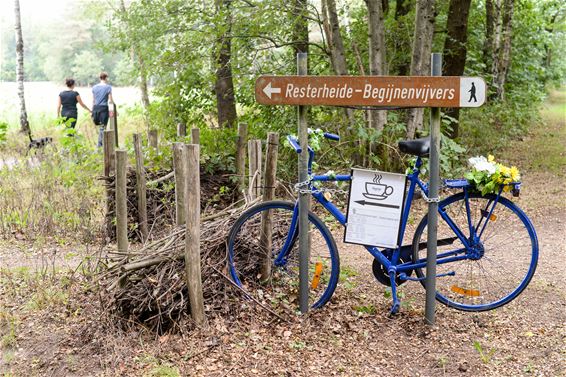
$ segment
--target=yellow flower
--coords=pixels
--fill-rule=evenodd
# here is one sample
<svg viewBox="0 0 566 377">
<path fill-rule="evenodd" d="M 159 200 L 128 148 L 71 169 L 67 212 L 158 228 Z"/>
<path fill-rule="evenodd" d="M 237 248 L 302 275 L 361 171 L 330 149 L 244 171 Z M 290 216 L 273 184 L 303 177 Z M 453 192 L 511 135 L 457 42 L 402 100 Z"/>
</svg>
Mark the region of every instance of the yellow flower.
<svg viewBox="0 0 566 377">
<path fill-rule="evenodd" d="M 494 156 L 492 155 L 488 155 L 488 162 L 494 162 Z"/>
<path fill-rule="evenodd" d="M 510 169 L 510 176 L 512 180 L 516 182 L 520 180 L 520 174 L 518 169 L 514 166 L 513 165 Z"/>
<path fill-rule="evenodd" d="M 510 172 L 510 168 L 501 164 L 499 164 L 499 168 L 500 172 L 503 176 L 509 177 L 511 173 Z"/>
<path fill-rule="evenodd" d="M 512 186 L 510 185 L 506 185 L 508 186 L 504 186 L 503 189 L 504 192 L 510 192 L 512 190 Z"/>
</svg>

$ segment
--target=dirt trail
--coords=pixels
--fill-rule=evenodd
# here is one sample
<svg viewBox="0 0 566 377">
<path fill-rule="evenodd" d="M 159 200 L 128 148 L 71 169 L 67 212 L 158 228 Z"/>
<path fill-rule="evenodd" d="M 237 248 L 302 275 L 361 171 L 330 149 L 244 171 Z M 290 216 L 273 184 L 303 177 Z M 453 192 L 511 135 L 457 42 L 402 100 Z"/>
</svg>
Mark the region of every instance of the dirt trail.
<svg viewBox="0 0 566 377">
<path fill-rule="evenodd" d="M 344 276 L 332 301 L 322 309 L 294 319 L 290 323 L 231 321 L 211 323 L 209 329 L 195 332 L 189 336 L 171 335 L 159 336 L 101 328 L 94 303 L 80 303 L 81 295 L 75 294 L 60 300 L 54 295 L 36 310 L 31 310 L 24 294 L 0 297 L 0 320 L 2 339 L 2 356 L 0 371 L 14 376 L 43 375 L 64 376 L 117 375 L 134 376 L 376 376 L 565 376 L 566 334 L 566 229 L 564 177 L 564 153 L 566 149 L 565 92 L 560 92 L 551 100 L 545 112 L 545 124 L 521 141 L 513 142 L 503 155 L 505 161 L 511 161 L 522 169 L 524 183 L 518 203 L 531 218 L 538 233 L 540 256 L 537 272 L 527 290 L 516 300 L 500 309 L 483 313 L 463 313 L 437 305 L 437 325 L 431 328 L 423 323 L 424 291 L 419 284 L 411 283 L 402 287 L 404 305 L 399 316 L 388 318 L 390 301 L 383 286 L 376 283 L 371 271 L 371 260 L 361 247 L 339 244 Z M 9 282 L 2 276 L 0 292 L 10 283 L 22 291 L 24 277 L 20 275 Z M 337 240 L 342 238 L 341 229 L 334 234 Z M 10 318 L 15 318 L 12 335 Z M 34 290 L 27 290 L 28 294 L 34 297 Z"/>
</svg>

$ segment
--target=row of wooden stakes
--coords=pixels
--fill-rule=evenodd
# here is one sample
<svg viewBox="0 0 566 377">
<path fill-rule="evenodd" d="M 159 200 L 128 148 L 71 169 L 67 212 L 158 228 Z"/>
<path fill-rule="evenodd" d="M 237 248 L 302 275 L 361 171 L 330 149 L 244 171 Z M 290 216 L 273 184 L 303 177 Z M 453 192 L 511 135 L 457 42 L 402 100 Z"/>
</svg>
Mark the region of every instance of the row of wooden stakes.
<svg viewBox="0 0 566 377">
<path fill-rule="evenodd" d="M 176 225 L 186 225 L 185 250 L 185 268 L 190 304 L 191 316 L 197 325 L 204 325 L 206 321 L 202 289 L 200 250 L 201 199 L 200 186 L 200 134 L 198 128 L 192 128 L 191 133 L 191 144 L 177 142 L 173 144 L 173 171 L 160 179 L 174 177 L 175 190 Z M 247 140 L 247 124 L 240 124 L 238 128 L 238 136 L 236 144 L 236 174 L 239 180 L 238 186 L 241 195 L 248 203 L 257 199 L 270 200 L 274 198 L 276 183 L 276 172 L 279 137 L 278 133 L 268 133 L 264 171 L 262 167 L 263 156 L 261 140 Z M 104 134 L 104 174 L 107 178 L 115 171 L 115 204 L 117 249 L 120 254 L 127 255 L 129 244 L 128 238 L 127 179 L 127 167 L 128 161 L 127 150 L 115 148 L 115 130 L 106 130 Z M 147 187 L 142 148 L 142 135 L 136 132 L 133 137 L 135 160 L 137 204 L 140 230 L 144 242 L 148 241 L 147 201 L 146 197 Z M 149 147 L 158 150 L 157 132 L 153 129 L 148 135 Z M 177 132 L 178 136 L 185 139 L 186 129 L 178 125 Z M 246 153 L 246 144 L 248 150 L 249 170 L 247 178 L 245 173 Z M 271 260 L 264 260 L 262 270 L 269 270 Z M 107 200 L 107 207 L 111 206 L 110 200 Z M 113 208 L 107 208 L 108 213 L 112 212 Z"/>
</svg>

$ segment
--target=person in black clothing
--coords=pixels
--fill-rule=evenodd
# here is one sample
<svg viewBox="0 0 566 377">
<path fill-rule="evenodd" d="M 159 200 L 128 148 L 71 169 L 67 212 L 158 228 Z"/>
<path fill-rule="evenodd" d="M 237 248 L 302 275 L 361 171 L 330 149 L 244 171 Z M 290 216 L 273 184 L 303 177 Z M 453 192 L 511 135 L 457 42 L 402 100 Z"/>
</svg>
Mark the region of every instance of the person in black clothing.
<svg viewBox="0 0 566 377">
<path fill-rule="evenodd" d="M 74 79 L 68 78 L 66 81 L 66 85 L 68 89 L 60 92 L 57 110 L 57 117 L 63 117 L 65 122 L 70 121 L 69 127 L 74 129 L 76 124 L 78 115 L 77 108 L 77 103 L 81 105 L 84 109 L 91 113 L 92 112 L 83 102 L 78 92 L 74 91 L 75 83 Z"/>
</svg>

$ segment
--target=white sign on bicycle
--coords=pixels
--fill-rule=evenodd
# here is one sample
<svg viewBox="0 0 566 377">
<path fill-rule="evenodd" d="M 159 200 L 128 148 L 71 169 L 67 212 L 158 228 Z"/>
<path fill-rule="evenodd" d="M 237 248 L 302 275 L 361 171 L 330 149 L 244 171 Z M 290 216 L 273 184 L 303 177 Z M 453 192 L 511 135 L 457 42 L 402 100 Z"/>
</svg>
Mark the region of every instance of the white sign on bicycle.
<svg viewBox="0 0 566 377">
<path fill-rule="evenodd" d="M 394 248 L 398 246 L 398 241 L 406 184 L 406 175 L 361 169 L 352 169 L 352 177 L 348 204 L 347 223 L 343 242 L 349 243 Z"/>
</svg>

